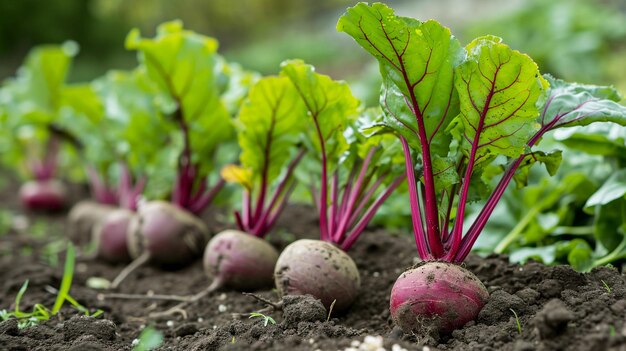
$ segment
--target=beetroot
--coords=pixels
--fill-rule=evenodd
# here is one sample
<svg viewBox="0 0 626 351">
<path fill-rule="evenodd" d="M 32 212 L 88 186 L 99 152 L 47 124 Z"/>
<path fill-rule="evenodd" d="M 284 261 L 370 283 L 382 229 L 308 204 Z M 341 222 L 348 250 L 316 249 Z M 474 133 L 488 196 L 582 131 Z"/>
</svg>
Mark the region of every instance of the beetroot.
<svg viewBox="0 0 626 351">
<path fill-rule="evenodd" d="M 427 329 L 448 333 L 464 325 L 475 318 L 485 304 L 489 296 L 485 287 L 474 274 L 459 266 L 451 263 L 431 261 L 403 273 L 396 281 L 392 289 L 390 305 L 391 315 L 395 323 L 408 333 L 412 332 L 419 333 Z"/>
<path fill-rule="evenodd" d="M 130 253 L 133 258 L 137 258 L 144 253 L 149 253 L 151 261 L 158 264 L 167 265 L 183 265 L 188 263 L 199 256 L 208 241 L 210 234 L 205 224 L 189 212 L 168 202 L 162 201 L 152 201 L 139 208 L 138 215 L 131 223 L 127 239 Z"/>
<path fill-rule="evenodd" d="M 111 263 L 128 262 L 131 258 L 127 244 L 127 234 L 129 225 L 136 215 L 133 211 L 122 209 L 116 209 L 109 213 L 99 224 L 94 227 L 92 236 L 93 240 L 96 244 L 97 250 L 97 257 Z"/>
<path fill-rule="evenodd" d="M 204 257 L 204 270 L 213 279 L 213 283 L 216 287 L 225 286 L 238 290 L 252 290 L 271 285 L 274 269 L 278 256 L 276 249 L 265 240 L 246 233 L 234 230 L 225 230 L 211 239 L 205 250 Z"/>
<path fill-rule="evenodd" d="M 133 270 L 149 261 L 162 266 L 181 266 L 189 263 L 200 255 L 207 242 L 210 235 L 209 231 L 203 222 L 187 211 L 168 202 L 162 201 L 151 201 L 140 207 L 137 214 L 129 224 L 127 236 L 127 243 L 130 254 L 134 261 L 121 272 L 112 283 L 111 287 L 116 288 Z"/>
<path fill-rule="evenodd" d="M 67 200 L 67 192 L 66 187 L 61 181 L 54 179 L 48 179 L 44 180 L 32 180 L 27 182 L 22 185 L 19 191 L 20 199 L 24 207 L 25 207 L 31 210 L 48 211 L 57 211 L 61 210 L 65 207 Z"/>
<path fill-rule="evenodd" d="M 97 202 L 85 200 L 77 203 L 73 206 L 68 215 L 68 220 L 67 231 L 69 239 L 74 243 L 78 245 L 85 245 L 91 238 L 91 234 L 95 226 L 96 226 L 108 216 L 111 212 L 115 210 L 114 206 L 103 204 Z"/>
<path fill-rule="evenodd" d="M 340 312 L 346 310 L 354 302 L 360 287 L 360 276 L 355 263 L 346 253 L 331 243 L 315 240 L 302 239 L 288 245 L 279 257 L 274 272 L 275 283 L 280 295 L 299 295 L 310 294 L 321 300 L 327 310 L 334 303 L 333 309 Z"/>
</svg>

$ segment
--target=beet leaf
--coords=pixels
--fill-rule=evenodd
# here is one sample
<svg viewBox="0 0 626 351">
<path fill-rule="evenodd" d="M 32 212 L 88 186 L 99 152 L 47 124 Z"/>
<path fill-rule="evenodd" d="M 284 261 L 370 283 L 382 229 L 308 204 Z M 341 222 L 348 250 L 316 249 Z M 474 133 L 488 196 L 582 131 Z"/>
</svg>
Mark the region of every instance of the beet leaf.
<svg viewBox="0 0 626 351">
<path fill-rule="evenodd" d="M 243 186 L 242 210 L 234 212 L 239 229 L 262 238 L 272 227 L 285 206 L 295 184 L 292 179 L 293 171 L 304 155 L 304 148 L 298 146 L 306 115 L 306 110 L 297 92 L 287 77 L 280 77 L 266 77 L 257 82 L 251 89 L 247 99 L 244 103 L 235 122 L 239 144 L 241 148 L 240 165 L 229 165 L 222 170 L 222 177 L 227 181 L 238 183 Z"/>
<path fill-rule="evenodd" d="M 66 88 L 66 79 L 74 57 L 79 50 L 75 42 L 67 42 L 61 45 L 42 45 L 31 50 L 15 77 L 7 80 L 0 91 L 0 103 L 2 111 L 3 140 L 0 152 L 2 161 L 10 167 L 22 171 L 25 176 L 43 180 L 54 178 L 60 166 L 68 169 L 72 169 L 74 159 L 70 157 L 60 158 L 60 154 L 67 156 L 71 154 L 66 152 L 73 147 L 74 138 L 57 125 L 63 106 L 63 95 Z M 62 143 L 67 140 L 71 143 Z"/>
<path fill-rule="evenodd" d="M 366 136 L 357 137 L 362 141 L 349 144 L 347 136 L 353 138 L 360 132 L 355 129 L 356 118 L 359 112 L 359 102 L 352 94 L 348 86 L 343 82 L 333 81 L 330 77 L 316 73 L 313 67 L 297 60 L 283 62 L 282 75 L 287 76 L 295 88 L 304 104 L 307 114 L 304 138 L 304 143 L 321 173 L 313 172 L 315 180 L 311 184 L 314 200 L 319 214 L 320 236 L 321 240 L 333 242 L 345 250 L 350 248 L 371 220 L 380 206 L 399 184 L 403 177 L 392 172 L 386 167 L 389 160 L 384 162 L 382 137 L 372 137 L 370 143 L 362 143 Z"/>
<path fill-rule="evenodd" d="M 203 36 L 184 29 L 180 20 L 161 24 L 154 39 L 141 38 L 138 30 L 130 31 L 126 41 L 127 48 L 139 51 L 139 60 L 142 68 L 146 70 L 150 79 L 157 87 L 159 91 L 158 95 L 162 110 L 170 115 L 179 128 L 183 143 L 183 148 L 178 160 L 178 174 L 172 194 L 172 202 L 196 214 L 201 212 L 213 199 L 224 183 L 221 179 L 210 189 L 207 178 L 214 165 L 211 161 L 215 156 L 218 145 L 232 138 L 233 134 L 228 111 L 221 101 L 216 74 L 217 57 L 216 52 L 218 44 L 215 39 Z"/>
</svg>

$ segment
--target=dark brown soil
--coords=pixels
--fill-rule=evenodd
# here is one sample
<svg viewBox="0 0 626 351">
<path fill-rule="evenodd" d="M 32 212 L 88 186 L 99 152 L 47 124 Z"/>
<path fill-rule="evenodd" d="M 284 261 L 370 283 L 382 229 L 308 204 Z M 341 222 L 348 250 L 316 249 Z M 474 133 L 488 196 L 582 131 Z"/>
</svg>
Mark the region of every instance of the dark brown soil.
<svg viewBox="0 0 626 351">
<path fill-rule="evenodd" d="M 14 320 L 0 322 L 0 350 L 131 350 L 133 341 L 145 326 L 152 325 L 164 334 L 164 344 L 157 350 L 344 350 L 352 346 L 356 350 L 379 350 L 374 347 L 354 346 L 370 336 L 382 336 L 385 350 L 392 350 L 394 343 L 407 350 L 626 350 L 626 276 L 611 268 L 599 268 L 588 274 L 577 273 L 567 266 L 547 267 L 537 263 L 512 265 L 502 256 L 483 258 L 470 256 L 465 265 L 484 282 L 492 296 L 476 320 L 447 336 L 434 338 L 427 333 L 406 335 L 392 325 L 388 310 L 389 292 L 400 273 L 417 262 L 416 249 L 411 237 L 370 229 L 350 252 L 360 271 L 362 282 L 361 294 L 350 310 L 343 315 L 331 314 L 329 322 L 327 313 L 318 302 L 305 297 L 285 301 L 284 313 L 279 311 L 265 313 L 275 319 L 276 324 L 264 325 L 262 318 L 248 318 L 248 313 L 266 307 L 255 299 L 233 291 L 219 291 L 187 308 L 187 319 L 180 315 L 160 320 L 145 319 L 150 312 L 164 310 L 175 302 L 103 299 L 102 293 L 85 286 L 89 277 L 114 278 L 122 267 L 79 258 L 71 295 L 83 305 L 93 310 L 102 308 L 104 315 L 96 318 L 81 316 L 71 307 L 64 308 L 58 316 L 36 326 L 20 330 Z M 46 286 L 59 287 L 63 268 L 52 268 L 40 260 L 46 244 L 64 234 L 64 215 L 39 217 L 28 215 L 31 224 L 36 218 L 48 224 L 46 236 L 32 236 L 28 229 L 22 232 L 14 230 L 0 238 L 0 309 L 13 309 L 17 292 L 25 280 L 29 279 L 29 287 L 21 303 L 22 310 L 30 310 L 36 302 L 51 307 L 56 296 L 46 290 Z M 178 271 L 163 271 L 145 266 L 127 279 L 118 292 L 188 295 L 198 292 L 210 283 L 204 274 L 200 262 Z M 304 206 L 290 206 L 270 241 L 281 248 L 296 238 L 317 236 L 314 210 Z M 0 196 L 6 209 L 21 213 L 13 196 L 5 190 Z M 211 211 L 205 218 L 217 231 L 227 226 L 219 223 L 225 216 Z M 274 290 L 267 289 L 256 293 L 266 299 L 277 300 Z M 521 331 L 518 330 L 514 312 L 518 315 Z M 243 318 L 234 318 L 232 313 L 244 313 Z"/>
</svg>

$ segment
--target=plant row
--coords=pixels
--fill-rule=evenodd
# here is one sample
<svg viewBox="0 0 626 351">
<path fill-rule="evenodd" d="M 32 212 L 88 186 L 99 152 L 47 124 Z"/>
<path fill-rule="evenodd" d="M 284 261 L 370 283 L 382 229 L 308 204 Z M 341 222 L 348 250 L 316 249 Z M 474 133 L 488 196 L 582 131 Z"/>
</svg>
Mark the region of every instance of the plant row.
<svg viewBox="0 0 626 351">
<path fill-rule="evenodd" d="M 541 73 L 531 58 L 506 46 L 499 37 L 482 36 L 464 46 L 440 23 L 396 16 L 385 4 L 359 4 L 347 10 L 336 25 L 378 61 L 383 82 L 379 107 L 366 108 L 354 97 L 347 84 L 316 72 L 313 67 L 299 60 L 284 60 L 277 75 L 262 77 L 218 56 L 216 40 L 184 29 L 179 21 L 160 25 L 154 38 L 143 38 L 136 29 L 127 36 L 126 48 L 138 51 L 138 67 L 131 71 L 114 71 L 88 84 L 65 84 L 65 77 L 77 48 L 71 43 L 34 49 L 17 76 L 2 87 L 0 113 L 7 137 L 2 143 L 4 159 L 12 165 L 27 155 L 25 164 L 35 180 L 24 184 L 20 192 L 23 202 L 30 208 L 61 208 L 67 192 L 56 178 L 58 170 L 75 162 L 85 170 L 95 202 L 80 202 L 69 214 L 73 241 L 95 241 L 100 259 L 131 262 L 111 284 L 114 289 L 136 268 L 146 263 L 170 266 L 184 265 L 204 252 L 204 266 L 213 283 L 194 296 L 181 298 L 180 308 L 220 288 L 255 290 L 274 282 L 280 294 L 311 294 L 336 311 L 346 311 L 357 296 L 361 280 L 356 266 L 347 253 L 390 194 L 406 181 L 417 253 L 425 263 L 400 275 L 391 293 L 391 316 L 407 332 L 421 329 L 426 319 L 442 332 L 449 332 L 474 319 L 488 298 L 487 290 L 473 274 L 459 266 L 468 255 L 511 181 L 525 186 L 531 167 L 540 162 L 552 176 L 562 160 L 562 151 L 537 147 L 547 134 L 554 130 L 605 122 L 626 125 L 626 110 L 614 88 L 569 83 Z M 263 237 L 271 231 L 298 183 L 309 187 L 318 216 L 320 240 L 299 240 L 289 245 L 280 255 Z M 236 183 L 241 190 L 241 205 L 232 218 L 239 231 L 229 230 L 213 236 L 199 216 L 214 201 L 226 183 Z M 474 217 L 468 216 L 470 204 L 483 200 Z"/>
</svg>

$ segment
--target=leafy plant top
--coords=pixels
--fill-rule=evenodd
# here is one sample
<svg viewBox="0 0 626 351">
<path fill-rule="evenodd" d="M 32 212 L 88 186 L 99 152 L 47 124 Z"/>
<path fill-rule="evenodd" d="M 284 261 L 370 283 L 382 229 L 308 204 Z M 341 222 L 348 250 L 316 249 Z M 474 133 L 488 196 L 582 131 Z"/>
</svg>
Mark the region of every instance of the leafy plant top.
<svg viewBox="0 0 626 351">
<path fill-rule="evenodd" d="M 618 103 L 619 97 L 612 88 L 567 83 L 549 76 L 542 76 L 537 66 L 530 57 L 508 47 L 500 38 L 492 36 L 478 37 L 463 48 L 447 28 L 432 20 L 424 22 L 395 15 L 392 9 L 381 3 L 370 5 L 360 3 L 346 12 L 336 27 L 351 36 L 379 62 L 383 85 L 380 102 L 385 114 L 384 125 L 399 136 L 404 149 L 414 229 L 419 254 L 422 258 L 461 262 L 466 257 L 510 181 L 515 178 L 519 182 L 532 164 L 542 162 L 553 173 L 557 168 L 561 155 L 558 151 L 548 153 L 532 150 L 546 133 L 557 128 L 587 125 L 594 122 L 606 121 L 626 125 L 626 108 Z M 473 223 L 464 223 L 467 203 L 482 199 L 487 201 Z M 491 180 L 499 175 L 497 185 L 491 190 Z"/>
</svg>

